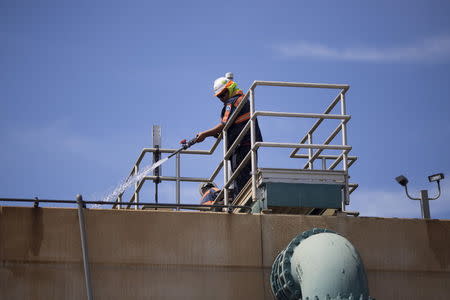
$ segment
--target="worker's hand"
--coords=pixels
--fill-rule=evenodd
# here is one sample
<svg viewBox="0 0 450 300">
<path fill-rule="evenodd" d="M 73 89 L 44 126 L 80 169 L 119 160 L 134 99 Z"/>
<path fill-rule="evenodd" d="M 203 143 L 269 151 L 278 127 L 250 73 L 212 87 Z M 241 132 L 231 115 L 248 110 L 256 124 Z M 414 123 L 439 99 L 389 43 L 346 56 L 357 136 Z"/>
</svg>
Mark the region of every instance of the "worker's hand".
<svg viewBox="0 0 450 300">
<path fill-rule="evenodd" d="M 196 138 L 196 142 L 199 143 L 204 141 L 207 136 L 204 132 L 201 132 L 197 134 Z"/>
</svg>

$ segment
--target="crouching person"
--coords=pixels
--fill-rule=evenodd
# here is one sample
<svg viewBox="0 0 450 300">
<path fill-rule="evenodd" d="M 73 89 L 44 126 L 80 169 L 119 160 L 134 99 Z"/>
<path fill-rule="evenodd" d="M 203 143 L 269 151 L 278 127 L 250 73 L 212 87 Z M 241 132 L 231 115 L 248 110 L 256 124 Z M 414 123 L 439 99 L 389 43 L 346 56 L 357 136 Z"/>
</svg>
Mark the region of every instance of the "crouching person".
<svg viewBox="0 0 450 300">
<path fill-rule="evenodd" d="M 199 191 L 201 196 L 202 196 L 201 200 L 201 204 L 204 205 L 213 205 L 215 200 L 220 193 L 220 189 L 218 189 L 215 183 L 211 182 L 205 182 L 200 185 Z M 211 207 L 212 212 L 213 211 L 222 211 L 222 208 L 217 208 Z M 218 201 L 214 204 L 220 205 L 223 205 L 223 200 L 222 201 Z"/>
</svg>

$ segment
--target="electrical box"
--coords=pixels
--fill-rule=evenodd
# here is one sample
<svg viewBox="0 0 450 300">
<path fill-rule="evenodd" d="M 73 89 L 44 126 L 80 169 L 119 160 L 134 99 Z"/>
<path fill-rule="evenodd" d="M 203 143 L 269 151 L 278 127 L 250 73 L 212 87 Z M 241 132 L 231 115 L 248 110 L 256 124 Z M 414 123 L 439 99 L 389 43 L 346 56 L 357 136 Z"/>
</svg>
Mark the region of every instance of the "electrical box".
<svg viewBox="0 0 450 300">
<path fill-rule="evenodd" d="M 257 198 L 253 205 L 253 212 L 259 212 L 266 209 L 283 208 L 307 208 L 336 209 L 340 208 L 343 200 L 343 191 L 346 175 L 345 171 L 323 170 L 276 169 L 266 169 L 258 169 L 257 192 Z"/>
</svg>

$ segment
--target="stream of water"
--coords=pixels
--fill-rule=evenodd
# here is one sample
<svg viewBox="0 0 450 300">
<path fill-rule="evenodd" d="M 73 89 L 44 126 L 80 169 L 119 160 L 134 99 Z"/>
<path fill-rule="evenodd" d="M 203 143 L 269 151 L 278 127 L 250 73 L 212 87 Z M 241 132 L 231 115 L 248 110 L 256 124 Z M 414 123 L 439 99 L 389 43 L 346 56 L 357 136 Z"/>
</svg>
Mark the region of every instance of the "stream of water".
<svg viewBox="0 0 450 300">
<path fill-rule="evenodd" d="M 117 186 L 113 191 L 104 197 L 101 201 L 113 202 L 117 199 L 119 195 L 123 193 L 127 188 L 143 179 L 146 175 L 168 160 L 168 158 L 164 158 L 151 165 L 149 165 L 145 167 L 139 172 L 129 177 L 124 181 Z"/>
</svg>

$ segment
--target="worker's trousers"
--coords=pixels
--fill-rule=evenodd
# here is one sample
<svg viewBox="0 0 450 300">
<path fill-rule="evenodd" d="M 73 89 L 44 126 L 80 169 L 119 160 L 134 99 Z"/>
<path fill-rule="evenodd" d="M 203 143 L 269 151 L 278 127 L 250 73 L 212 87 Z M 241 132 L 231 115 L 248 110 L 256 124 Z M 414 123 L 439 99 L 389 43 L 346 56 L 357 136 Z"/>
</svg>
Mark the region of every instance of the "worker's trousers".
<svg viewBox="0 0 450 300">
<path fill-rule="evenodd" d="M 237 176 L 234 182 L 233 198 L 235 198 L 243 188 L 250 178 L 251 176 L 251 160 L 249 160 L 244 167 Z M 249 152 L 252 146 L 249 145 L 242 145 L 237 147 L 233 154 L 231 158 L 231 169 L 233 173 L 236 170 L 245 157 Z"/>
</svg>

